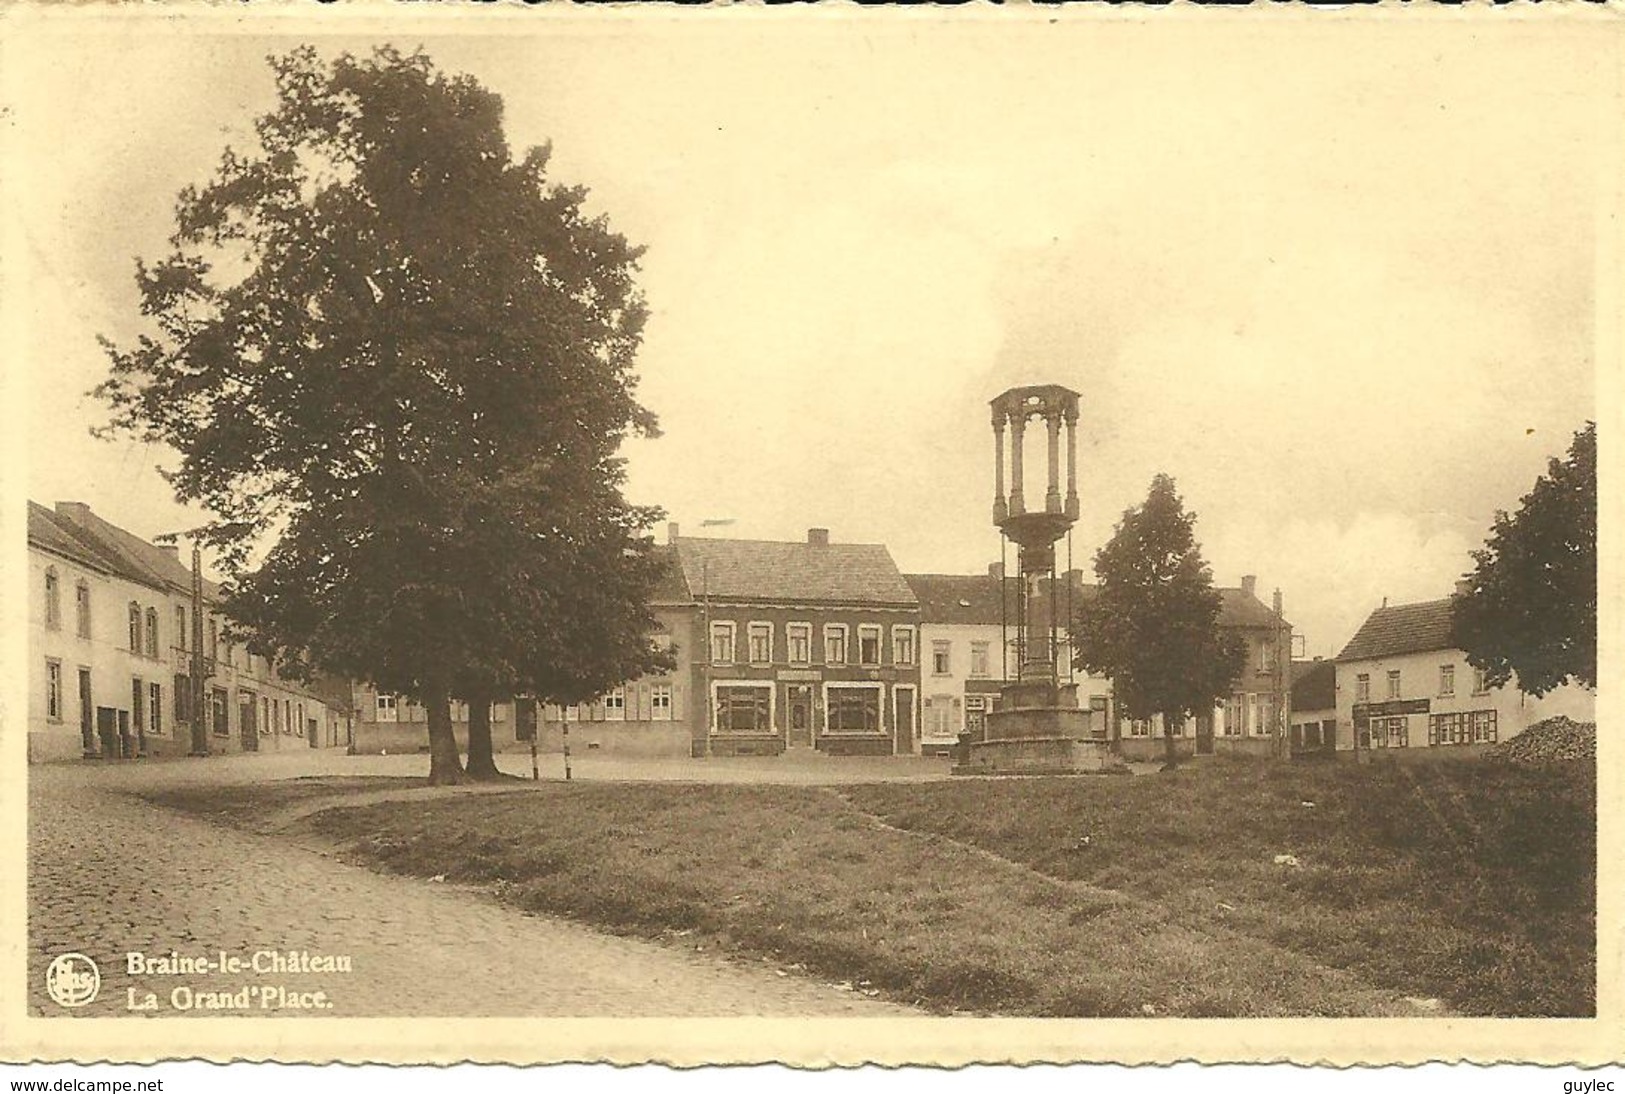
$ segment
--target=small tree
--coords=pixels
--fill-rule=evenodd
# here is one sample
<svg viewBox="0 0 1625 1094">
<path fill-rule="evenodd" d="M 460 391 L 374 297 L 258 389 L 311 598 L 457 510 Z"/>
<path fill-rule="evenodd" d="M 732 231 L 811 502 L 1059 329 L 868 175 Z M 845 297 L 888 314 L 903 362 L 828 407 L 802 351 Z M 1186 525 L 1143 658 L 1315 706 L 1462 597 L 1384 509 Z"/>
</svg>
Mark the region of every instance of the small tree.
<svg viewBox="0 0 1625 1094">
<path fill-rule="evenodd" d="M 1119 710 L 1138 720 L 1163 715 L 1166 769 L 1178 765 L 1173 733 L 1192 713 L 1208 710 L 1225 694 L 1242 667 L 1245 651 L 1239 639 L 1218 626 L 1221 599 L 1194 538 L 1195 515 L 1186 513 L 1170 476 L 1158 473 L 1142 506 L 1125 511 L 1111 540 L 1094 557 L 1099 592 L 1079 610 L 1071 628 L 1077 667 L 1110 678 Z"/>
<path fill-rule="evenodd" d="M 1589 423 L 1574 436 L 1566 459 L 1550 459 L 1547 472 L 1523 498 L 1516 515 L 1498 512 L 1485 547 L 1472 553 L 1476 563 L 1465 592 L 1455 603 L 1455 642 L 1494 687 L 1505 683 L 1515 674 L 1522 690 L 1539 696 L 1573 679 L 1593 689 L 1597 681 L 1597 479 L 1595 423 Z"/>
<path fill-rule="evenodd" d="M 588 632 L 599 626 L 623 637 L 648 617 L 590 621 L 577 606 L 592 580 L 639 581 L 637 567 L 592 564 L 591 551 L 633 556 L 654 511 L 631 506 L 619 494 L 624 472 L 616 453 L 629 432 L 654 433 L 654 419 L 636 402 L 633 366 L 646 312 L 633 280 L 640 251 L 583 208 L 586 190 L 550 181 L 546 147 L 512 157 L 503 132 L 501 99 L 468 77 L 440 75 L 425 56 L 387 48 L 325 64 L 309 46 L 272 59 L 279 102 L 255 127 L 259 146 L 242 155 L 228 148 L 211 183 L 180 194 L 172 254 L 137 271 L 148 331 L 131 347 L 108 345 L 112 377 L 97 390 L 112 406 L 112 428 L 181 453 L 169 478 L 179 498 L 199 502 L 216 514 L 201 538 L 222 549 L 232 612 L 278 660 L 352 677 L 422 700 L 428 711 L 432 783 L 463 778 L 448 708 L 451 695 L 487 686 L 501 692 L 555 649 L 601 648 Z M 611 658 L 616 672 L 651 652 L 646 641 Z M 648 586 L 617 589 L 615 606 L 637 605 Z M 249 557 L 269 540 L 275 544 L 256 568 Z"/>
</svg>

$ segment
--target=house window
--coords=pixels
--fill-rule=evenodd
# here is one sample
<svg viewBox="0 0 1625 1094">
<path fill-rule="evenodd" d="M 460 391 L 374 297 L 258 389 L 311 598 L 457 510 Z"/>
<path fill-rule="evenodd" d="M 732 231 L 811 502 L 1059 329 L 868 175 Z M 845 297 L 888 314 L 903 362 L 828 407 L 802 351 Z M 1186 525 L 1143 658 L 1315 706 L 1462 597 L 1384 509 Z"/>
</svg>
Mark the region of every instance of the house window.
<svg viewBox="0 0 1625 1094">
<path fill-rule="evenodd" d="M 1401 671 L 1396 669 L 1388 671 L 1386 676 L 1387 688 L 1387 699 L 1393 700 L 1401 698 Z"/>
<path fill-rule="evenodd" d="M 145 641 L 147 657 L 157 659 L 159 654 L 158 614 L 156 608 L 148 607 L 145 613 Z"/>
<path fill-rule="evenodd" d="M 148 706 L 150 721 L 150 730 L 154 735 L 161 734 L 163 730 L 161 691 L 161 685 L 155 681 L 148 685 Z"/>
<path fill-rule="evenodd" d="M 712 663 L 731 664 L 734 658 L 735 624 L 729 620 L 728 622 L 712 622 L 710 638 Z"/>
<path fill-rule="evenodd" d="M 376 705 L 376 722 L 398 722 L 398 704 L 396 696 L 387 694 L 378 694 L 375 701 Z"/>
<path fill-rule="evenodd" d="M 48 720 L 52 722 L 62 722 L 63 696 L 62 669 L 61 662 L 55 659 L 46 659 L 46 712 Z"/>
<path fill-rule="evenodd" d="M 970 674 L 971 678 L 986 679 L 989 675 L 989 654 L 990 644 L 985 641 L 971 642 L 971 655 Z"/>
<path fill-rule="evenodd" d="M 806 665 L 810 663 L 811 657 L 810 648 L 812 632 L 812 624 L 804 622 L 795 622 L 787 624 L 788 661 L 794 665 Z"/>
<path fill-rule="evenodd" d="M 1242 716 L 1243 712 L 1242 697 L 1235 695 L 1226 698 L 1221 728 L 1221 735 L 1227 737 L 1238 736 L 1242 735 Z"/>
<path fill-rule="evenodd" d="M 751 664 L 768 664 L 772 662 L 773 628 L 771 623 L 761 622 L 751 622 L 748 629 L 749 655 Z"/>
<path fill-rule="evenodd" d="M 302 702 L 297 705 L 297 716 L 294 722 L 294 731 L 297 736 L 303 737 L 305 729 L 304 705 Z"/>
<path fill-rule="evenodd" d="M 175 674 L 173 688 L 175 719 L 177 723 L 191 723 L 191 706 L 192 698 L 190 676 L 183 674 Z"/>
<path fill-rule="evenodd" d="M 142 618 L 140 606 L 132 601 L 128 606 L 129 648 L 131 652 L 140 654 L 142 646 Z"/>
<path fill-rule="evenodd" d="M 893 661 L 896 666 L 912 666 L 915 662 L 915 632 L 912 625 L 894 625 L 892 629 L 893 648 Z"/>
<path fill-rule="evenodd" d="M 60 585 L 58 572 L 55 567 L 48 567 L 45 573 L 45 625 L 49 628 L 54 630 L 60 628 Z"/>
<path fill-rule="evenodd" d="M 1356 676 L 1355 703 L 1368 703 L 1370 699 L 1370 674 L 1363 673 Z"/>
<path fill-rule="evenodd" d="M 1471 714 L 1471 735 L 1474 743 L 1495 743 L 1497 739 L 1497 711 L 1491 710 L 1476 711 Z"/>
<path fill-rule="evenodd" d="M 1408 716 L 1390 716 L 1388 717 L 1375 717 L 1370 719 L 1370 748 L 1408 748 Z"/>
<path fill-rule="evenodd" d="M 603 704 L 605 721 L 625 721 L 625 689 L 623 687 L 614 689 L 604 697 Z"/>
<path fill-rule="evenodd" d="M 1150 719 L 1129 719 L 1128 724 L 1128 736 L 1133 737 L 1149 737 L 1151 733 L 1152 723 Z"/>
<path fill-rule="evenodd" d="M 859 652 L 859 664 L 867 666 L 880 665 L 882 628 L 878 625 L 861 624 L 858 628 Z"/>
<path fill-rule="evenodd" d="M 714 729 L 720 733 L 771 733 L 771 685 L 718 685 L 715 690 L 716 723 Z"/>
<path fill-rule="evenodd" d="M 176 647 L 183 651 L 187 649 L 189 641 L 186 623 L 187 618 L 185 605 L 177 605 L 175 609 Z"/>
<path fill-rule="evenodd" d="M 932 737 L 938 739 L 951 739 L 956 736 L 959 728 L 957 710 L 960 700 L 951 694 L 936 694 L 926 700 L 926 724 Z"/>
<path fill-rule="evenodd" d="M 211 731 L 215 736 L 228 737 L 230 733 L 228 705 L 228 692 L 222 688 L 216 688 L 212 690 L 211 707 Z"/>
<path fill-rule="evenodd" d="M 1487 678 L 1487 670 L 1483 668 L 1474 668 L 1474 695 L 1480 695 L 1487 694 L 1490 690 Z"/>
<path fill-rule="evenodd" d="M 951 645 L 949 641 L 938 640 L 933 642 L 933 654 L 932 669 L 933 675 L 944 676 L 949 675 L 951 670 Z"/>
<path fill-rule="evenodd" d="M 987 696 L 966 696 L 964 700 L 965 720 L 965 726 L 966 730 L 976 736 L 981 736 L 985 728 L 985 719 L 987 711 Z"/>
<path fill-rule="evenodd" d="M 1258 672 L 1273 672 L 1276 667 L 1276 648 L 1274 643 L 1270 641 L 1261 641 L 1258 646 Z"/>
<path fill-rule="evenodd" d="M 208 653 L 211 660 L 218 660 L 219 650 L 219 635 L 218 620 L 211 618 L 208 622 Z"/>
<path fill-rule="evenodd" d="M 1439 696 L 1444 697 L 1450 697 L 1455 695 L 1455 680 L 1454 665 L 1447 665 L 1439 666 Z"/>
<path fill-rule="evenodd" d="M 78 637 L 87 639 L 91 637 L 91 615 L 90 590 L 87 582 L 81 581 L 76 584 L 76 603 L 77 633 Z"/>
<path fill-rule="evenodd" d="M 661 721 L 672 720 L 672 689 L 670 684 L 653 684 L 650 690 L 651 720 Z"/>
<path fill-rule="evenodd" d="M 854 685 L 832 685 L 827 688 L 826 696 L 827 716 L 826 722 L 827 732 L 836 734 L 882 733 L 881 714 L 881 690 L 880 686 Z"/>
<path fill-rule="evenodd" d="M 143 680 L 135 677 L 132 681 L 132 694 L 131 715 L 132 727 L 138 735 L 144 733 L 145 727 L 144 711 L 145 699 L 145 689 Z"/>
<path fill-rule="evenodd" d="M 843 624 L 827 624 L 824 629 L 825 663 L 829 665 L 843 665 L 847 663 L 847 626 Z"/>
</svg>

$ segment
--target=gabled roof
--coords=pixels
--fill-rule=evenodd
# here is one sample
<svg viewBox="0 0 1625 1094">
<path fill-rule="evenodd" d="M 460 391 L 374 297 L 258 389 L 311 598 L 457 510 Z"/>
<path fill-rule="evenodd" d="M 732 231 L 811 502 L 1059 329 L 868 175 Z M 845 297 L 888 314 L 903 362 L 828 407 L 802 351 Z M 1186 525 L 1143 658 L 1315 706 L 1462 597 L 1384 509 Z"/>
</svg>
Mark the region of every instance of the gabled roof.
<svg viewBox="0 0 1625 1094">
<path fill-rule="evenodd" d="M 912 574 L 903 576 L 920 604 L 921 624 L 966 625 L 998 625 L 1002 622 L 1013 623 L 1016 617 L 1015 601 L 1019 594 L 1019 586 L 1012 582 L 1008 594 L 1008 606 L 1001 609 L 999 579 L 991 574 L 973 575 Z"/>
<path fill-rule="evenodd" d="M 27 509 L 27 540 L 30 545 L 55 554 L 95 570 L 110 573 L 119 572 L 116 560 L 97 551 L 93 543 L 76 535 L 71 524 L 59 521 L 52 511 L 30 500 Z"/>
<path fill-rule="evenodd" d="M 191 571 L 173 552 L 143 539 L 99 517 L 84 503 L 58 502 L 54 511 L 29 502 L 29 538 L 45 549 L 66 553 L 70 545 L 78 550 L 75 560 L 151 588 L 189 592 L 191 587 Z M 204 593 L 211 600 L 218 599 L 219 587 L 205 578 Z"/>
<path fill-rule="evenodd" d="M 1453 633 L 1453 597 L 1439 600 L 1380 608 L 1371 614 L 1335 660 L 1342 662 L 1395 656 L 1403 654 L 1455 648 Z"/>
<path fill-rule="evenodd" d="M 988 575 L 950 575 L 922 574 L 905 577 L 921 603 L 922 623 L 998 625 L 1001 621 L 998 578 Z M 1221 588 L 1220 625 L 1232 627 L 1274 627 L 1278 625 L 1273 611 L 1243 588 Z M 1082 571 L 1072 571 L 1070 577 L 1074 608 L 1096 596 L 1098 585 L 1082 581 Z M 1010 584 L 1010 602 L 1005 622 L 1015 626 L 1015 601 L 1019 596 L 1019 583 L 1012 577 Z M 1046 599 L 1050 593 L 1046 578 L 1040 582 L 1036 597 Z M 1057 576 L 1062 585 L 1058 593 L 1064 603 L 1068 591 L 1061 575 Z"/>
<path fill-rule="evenodd" d="M 1330 709 L 1336 706 L 1336 661 L 1318 659 L 1311 661 L 1292 661 L 1291 705 L 1293 710 L 1309 711 Z"/>
<path fill-rule="evenodd" d="M 1219 587 L 1222 600 L 1219 621 L 1221 625 L 1239 627 L 1275 627 L 1279 623 L 1273 611 L 1253 594 L 1240 587 Z"/>
<path fill-rule="evenodd" d="M 687 588 L 675 548 L 666 544 L 655 544 L 650 553 L 662 562 L 660 577 L 651 595 L 652 603 L 668 605 L 692 603 L 694 599 Z"/>
<path fill-rule="evenodd" d="M 682 537 L 675 544 L 687 589 L 694 598 L 775 602 L 824 602 L 914 607 L 917 601 L 884 545 L 762 541 Z"/>
</svg>

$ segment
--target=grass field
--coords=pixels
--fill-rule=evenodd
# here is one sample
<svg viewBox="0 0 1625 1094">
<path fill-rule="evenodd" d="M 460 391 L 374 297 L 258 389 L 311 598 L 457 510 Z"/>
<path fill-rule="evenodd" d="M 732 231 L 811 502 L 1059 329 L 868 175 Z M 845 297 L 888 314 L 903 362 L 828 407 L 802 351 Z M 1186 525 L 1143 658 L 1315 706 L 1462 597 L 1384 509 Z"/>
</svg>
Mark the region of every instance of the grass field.
<svg viewBox="0 0 1625 1094">
<path fill-rule="evenodd" d="M 375 868 L 493 886 L 504 901 L 608 928 L 764 960 L 940 1011 L 1079 1016 L 1165 1015 L 1224 1016 L 1418 1013 L 1405 996 L 1431 996 L 1459 1013 L 1581 1015 L 1594 1010 L 1594 775 L 1577 769 L 1528 770 L 1488 764 L 1283 766 L 1218 760 L 1172 774 L 1121 779 L 1044 779 L 816 788 L 676 784 L 548 783 L 497 794 L 449 794 L 345 806 L 343 796 L 377 786 L 377 780 L 302 781 L 232 791 L 174 790 L 157 800 L 244 825 L 288 802 L 331 806 L 293 820 L 293 834 L 319 838 Z"/>
</svg>

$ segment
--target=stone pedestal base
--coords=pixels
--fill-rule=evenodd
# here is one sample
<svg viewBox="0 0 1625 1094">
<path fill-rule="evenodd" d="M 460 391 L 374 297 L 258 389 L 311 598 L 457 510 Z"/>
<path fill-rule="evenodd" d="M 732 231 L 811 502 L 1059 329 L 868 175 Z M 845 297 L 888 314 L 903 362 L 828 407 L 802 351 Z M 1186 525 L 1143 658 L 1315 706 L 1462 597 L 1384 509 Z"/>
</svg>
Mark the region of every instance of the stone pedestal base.
<svg viewBox="0 0 1625 1094">
<path fill-rule="evenodd" d="M 1006 775 L 1110 774 L 1129 773 L 1126 764 L 1110 750 L 1109 742 L 1101 740 L 1048 737 L 1006 737 L 1001 739 L 970 742 L 963 762 L 953 769 L 955 774 Z"/>
</svg>

